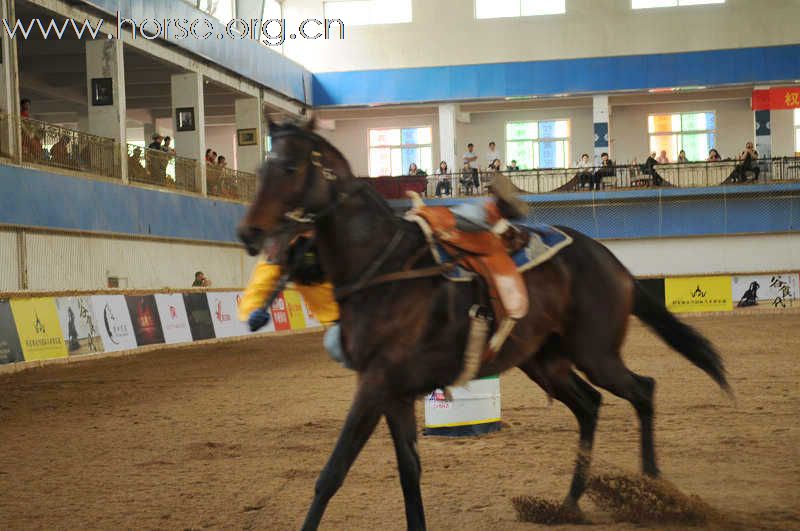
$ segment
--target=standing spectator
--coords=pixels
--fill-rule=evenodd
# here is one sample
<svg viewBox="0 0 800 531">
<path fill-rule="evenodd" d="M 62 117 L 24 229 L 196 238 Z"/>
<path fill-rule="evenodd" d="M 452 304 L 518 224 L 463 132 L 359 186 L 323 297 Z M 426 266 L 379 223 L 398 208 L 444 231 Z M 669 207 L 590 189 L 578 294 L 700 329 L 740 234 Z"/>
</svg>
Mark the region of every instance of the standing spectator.
<svg viewBox="0 0 800 531">
<path fill-rule="evenodd" d="M 225 157 L 221 155 L 217 157 L 217 166 L 222 169 L 226 168 L 227 166 L 227 162 Z"/>
<path fill-rule="evenodd" d="M 470 142 L 467 146 L 467 151 L 463 157 L 463 161 L 465 169 L 470 174 L 472 181 L 470 188 L 474 187 L 478 191 L 480 188 L 480 182 L 478 174 L 478 162 L 477 164 L 478 155 L 474 151 L 474 145 Z"/>
<path fill-rule="evenodd" d="M 440 197 L 443 195 L 451 195 L 451 183 L 447 163 L 441 160 L 439 168 L 436 174 L 438 175 L 435 193 L 436 197 Z"/>
<path fill-rule="evenodd" d="M 31 99 L 24 98 L 20 102 L 20 116 L 24 118 L 30 118 Z"/>
<path fill-rule="evenodd" d="M 211 285 L 211 281 L 206 277 L 202 271 L 197 271 L 195 274 L 195 278 L 192 287 L 207 287 Z"/>
<path fill-rule="evenodd" d="M 207 164 L 214 164 L 215 160 L 212 160 L 212 149 L 208 148 L 205 153 L 205 160 Z"/>
<path fill-rule="evenodd" d="M 720 155 L 716 149 L 712 148 L 709 152 L 707 160 L 708 162 L 712 162 L 721 161 L 722 159 Z"/>
<path fill-rule="evenodd" d="M 167 153 L 175 155 L 175 150 L 172 148 L 171 143 L 171 137 L 167 136 L 163 138 L 163 141 L 162 150 Z"/>
<path fill-rule="evenodd" d="M 575 166 L 579 169 L 576 175 L 580 188 L 584 188 L 586 184 L 589 184 L 591 189 L 592 175 L 592 167 L 589 155 L 585 152 Z"/>
<path fill-rule="evenodd" d="M 60 139 L 51 147 L 50 152 L 51 160 L 56 163 L 62 165 L 67 165 L 69 158 L 69 135 L 62 135 Z"/>
<path fill-rule="evenodd" d="M 489 150 L 487 153 L 486 158 L 487 164 L 487 168 L 491 168 L 492 165 L 496 159 L 502 159 L 500 154 L 496 148 L 496 143 L 493 141 L 489 141 Z"/>
<path fill-rule="evenodd" d="M 681 149 L 678 156 L 677 162 L 678 164 L 682 164 L 690 162 L 687 158 L 686 155 L 685 150 Z"/>
<path fill-rule="evenodd" d="M 212 150 L 210 160 L 212 165 L 218 163 L 218 156 L 217 152 Z"/>
<path fill-rule="evenodd" d="M 590 189 L 600 190 L 603 177 L 610 177 L 615 175 L 614 163 L 609 157 L 608 153 L 604 152 L 601 155 L 601 167 L 596 170 L 593 175 L 592 181 L 590 185 Z"/>
<path fill-rule="evenodd" d="M 163 138 L 160 134 L 156 133 L 154 133 L 152 137 L 152 141 L 148 146 L 149 149 L 152 149 L 160 151 L 162 150 L 162 142 Z"/>
<path fill-rule="evenodd" d="M 669 159 L 665 150 L 662 150 L 660 154 L 656 160 L 659 164 L 668 164 L 670 163 Z"/>
<path fill-rule="evenodd" d="M 512 171 L 520 171 L 520 169 L 518 165 L 516 160 L 511 160 L 511 164 L 507 166 L 507 171 L 511 172 Z"/>
</svg>

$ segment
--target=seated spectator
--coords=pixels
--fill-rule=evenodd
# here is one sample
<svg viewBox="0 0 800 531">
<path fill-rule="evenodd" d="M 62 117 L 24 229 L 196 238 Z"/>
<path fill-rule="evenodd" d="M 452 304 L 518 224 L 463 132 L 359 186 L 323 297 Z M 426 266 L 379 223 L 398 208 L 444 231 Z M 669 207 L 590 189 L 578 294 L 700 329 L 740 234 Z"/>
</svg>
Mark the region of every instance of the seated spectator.
<svg viewBox="0 0 800 531">
<path fill-rule="evenodd" d="M 471 194 L 473 190 L 479 188 L 480 181 L 477 175 L 477 171 L 468 164 L 465 164 L 462 169 L 462 173 L 459 180 L 464 194 Z"/>
<path fill-rule="evenodd" d="M 474 151 L 474 145 L 470 142 L 467 146 L 467 151 L 463 157 L 464 171 L 471 174 L 472 178 L 472 187 L 476 189 L 480 189 L 480 181 L 478 171 L 477 155 Z"/>
<path fill-rule="evenodd" d="M 69 161 L 69 141 L 70 139 L 68 135 L 62 135 L 60 139 L 51 147 L 50 152 L 51 160 L 56 163 L 62 165 L 66 165 Z"/>
<path fill-rule="evenodd" d="M 163 141 L 162 150 L 167 153 L 175 155 L 175 150 L 172 148 L 171 143 L 171 137 L 167 136 L 163 138 Z"/>
<path fill-rule="evenodd" d="M 608 153 L 603 152 L 601 155 L 601 166 L 594 173 L 590 185 L 590 189 L 600 190 L 603 177 L 611 177 L 615 175 L 615 170 L 613 161 L 609 157 Z"/>
<path fill-rule="evenodd" d="M 575 176 L 578 182 L 579 188 L 583 188 L 589 183 L 591 189 L 592 174 L 592 167 L 589 155 L 584 152 L 576 165 L 578 171 Z"/>
<path fill-rule="evenodd" d="M 195 278 L 192 287 L 206 287 L 211 286 L 211 281 L 206 277 L 202 271 L 197 271 L 195 274 Z"/>
<path fill-rule="evenodd" d="M 760 168 L 757 161 L 759 156 L 752 142 L 747 142 L 745 149 L 739 156 L 740 163 L 735 168 L 728 178 L 729 181 L 734 182 L 745 182 L 747 179 L 746 172 L 752 172 L 754 176 L 752 180 L 758 180 L 760 173 Z"/>
<path fill-rule="evenodd" d="M 162 150 L 162 144 L 163 138 L 160 134 L 156 133 L 154 133 L 152 137 L 152 141 L 148 146 L 149 149 L 160 150 L 158 151 Z"/>
<path fill-rule="evenodd" d="M 32 100 L 25 98 L 20 101 L 20 116 L 24 118 L 30 118 L 31 101 Z"/>
<path fill-rule="evenodd" d="M 708 162 L 712 162 L 721 161 L 722 159 L 720 155 L 716 149 L 712 148 L 709 152 L 707 160 Z"/>
<path fill-rule="evenodd" d="M 661 186 L 663 183 L 663 179 L 658 173 L 655 169 L 655 167 L 658 163 L 655 152 L 652 152 L 649 156 L 645 163 L 641 166 L 641 170 L 643 174 L 651 177 L 651 181 L 654 186 Z"/>
<path fill-rule="evenodd" d="M 682 149 L 681 149 L 678 156 L 677 162 L 678 164 L 682 164 L 690 162 L 687 158 L 684 150 Z"/>
<path fill-rule="evenodd" d="M 669 159 L 665 150 L 662 150 L 660 154 L 657 159 L 656 159 L 659 164 L 668 164 L 670 163 Z"/>
<path fill-rule="evenodd" d="M 425 176 L 428 174 L 423 170 L 419 170 L 416 164 L 417 163 L 411 163 L 409 167 L 408 174 L 408 176 Z"/>
<path fill-rule="evenodd" d="M 489 166 L 488 171 L 493 172 L 501 172 L 502 170 L 502 164 L 500 160 L 501 159 L 496 158 L 494 159 L 493 159 Z"/>
<path fill-rule="evenodd" d="M 227 162 L 225 157 L 221 155 L 217 157 L 217 166 L 223 169 L 227 167 Z"/>
<path fill-rule="evenodd" d="M 516 160 L 511 160 L 511 164 L 506 167 L 507 171 L 520 171 L 520 169 L 518 165 Z"/>
<path fill-rule="evenodd" d="M 441 160 L 439 168 L 436 174 L 437 176 L 437 182 L 435 192 L 436 197 L 440 197 L 443 195 L 451 195 L 451 185 L 447 162 Z"/>
</svg>

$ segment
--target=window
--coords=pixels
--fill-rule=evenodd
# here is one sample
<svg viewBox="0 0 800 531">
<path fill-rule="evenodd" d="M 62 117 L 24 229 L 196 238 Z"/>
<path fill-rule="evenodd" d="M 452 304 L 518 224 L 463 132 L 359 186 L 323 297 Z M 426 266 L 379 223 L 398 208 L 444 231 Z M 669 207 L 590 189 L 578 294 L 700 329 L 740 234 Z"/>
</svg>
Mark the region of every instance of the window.
<svg viewBox="0 0 800 531">
<path fill-rule="evenodd" d="M 794 109 L 795 142 L 795 148 L 796 154 L 800 152 L 800 108 Z"/>
<path fill-rule="evenodd" d="M 411 163 L 416 163 L 417 167 L 430 175 L 432 167 L 432 127 L 414 127 L 416 128 L 374 129 L 369 130 L 370 151 L 369 156 L 369 172 L 371 177 L 406 175 Z"/>
<path fill-rule="evenodd" d="M 568 120 L 552 120 L 550 121 L 528 122 L 511 122 L 506 125 L 506 163 L 515 160 L 521 169 L 542 168 L 561 168 L 569 166 L 570 154 L 570 124 Z"/>
<path fill-rule="evenodd" d="M 725 0 L 632 0 L 632 9 L 641 9 L 667 7 L 689 6 L 693 5 L 714 4 L 721 4 L 725 3 Z"/>
<path fill-rule="evenodd" d="M 716 121 L 714 112 L 697 112 L 693 113 L 667 114 L 652 115 L 648 116 L 648 129 L 650 137 L 650 151 L 659 154 L 662 150 L 666 152 L 670 161 L 676 161 L 680 150 L 685 150 L 687 159 L 691 161 L 702 161 L 707 158 L 709 150 L 715 147 L 716 131 L 715 132 Z"/>
<path fill-rule="evenodd" d="M 475 0 L 475 18 L 482 19 L 512 17 L 562 14 L 566 12 L 565 5 L 565 0 Z"/>
<path fill-rule="evenodd" d="M 412 7 L 411 0 L 329 0 L 324 2 L 324 13 L 326 19 L 340 19 L 345 26 L 352 26 L 407 23 L 412 22 Z"/>
</svg>

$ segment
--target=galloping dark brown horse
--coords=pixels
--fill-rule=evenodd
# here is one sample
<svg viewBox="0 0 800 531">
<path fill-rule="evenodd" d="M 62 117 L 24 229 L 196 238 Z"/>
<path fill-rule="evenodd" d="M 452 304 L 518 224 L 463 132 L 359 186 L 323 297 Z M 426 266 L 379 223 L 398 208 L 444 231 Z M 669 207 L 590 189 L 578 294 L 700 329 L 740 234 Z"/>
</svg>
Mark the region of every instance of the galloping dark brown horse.
<svg viewBox="0 0 800 531">
<path fill-rule="evenodd" d="M 415 398 L 453 383 L 462 370 L 469 326 L 468 311 L 481 295 L 479 284 L 453 284 L 439 275 L 376 284 L 369 282 L 380 275 L 401 271 L 427 244 L 417 225 L 399 218 L 368 184 L 354 178 L 343 155 L 313 131 L 313 126 L 274 125 L 270 125 L 274 156 L 262 167 L 259 192 L 238 232 L 251 254 L 259 253 L 266 237 L 302 220 L 315 226 L 321 263 L 339 292 L 343 348 L 349 364 L 358 372 L 358 389 L 334 451 L 319 477 L 303 529 L 317 529 L 327 505 L 383 415 L 387 418 L 396 452 L 409 530 L 426 528 L 420 486 L 421 467 L 416 447 L 417 429 L 414 408 Z M 658 476 L 653 439 L 653 409 L 654 379 L 630 372 L 619 355 L 630 314 L 636 315 L 673 348 L 727 389 L 723 363 L 707 339 L 674 317 L 661 303 L 648 295 L 627 270 L 603 245 L 571 229 L 561 228 L 575 240 L 550 261 L 524 273 L 531 303 L 530 312 L 518 324 L 496 359 L 480 368 L 479 376 L 494 375 L 516 366 L 574 413 L 580 426 L 580 443 L 572 483 L 564 503 L 575 510 L 585 487 L 601 395 L 572 368 L 580 370 L 590 382 L 631 402 L 640 420 L 643 473 Z M 419 269 L 436 265 L 427 257 L 416 264 Z"/>
</svg>

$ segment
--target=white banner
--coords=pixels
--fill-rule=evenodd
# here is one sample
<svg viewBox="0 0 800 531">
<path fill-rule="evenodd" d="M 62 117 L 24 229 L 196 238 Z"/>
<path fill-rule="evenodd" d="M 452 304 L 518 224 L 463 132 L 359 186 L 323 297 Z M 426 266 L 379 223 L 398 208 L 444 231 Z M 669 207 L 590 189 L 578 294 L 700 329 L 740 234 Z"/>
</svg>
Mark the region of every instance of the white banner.
<svg viewBox="0 0 800 531">
<path fill-rule="evenodd" d="M 155 299 L 160 319 L 165 342 L 169 344 L 188 342 L 192 342 L 192 337 L 187 314 L 182 294 L 155 294 Z"/>
<path fill-rule="evenodd" d="M 55 299 L 61 329 L 69 355 L 76 355 L 103 352 L 104 348 L 100 335 L 98 322 L 93 312 L 89 296 L 78 296 L 74 297 L 63 297 Z"/>
<path fill-rule="evenodd" d="M 741 275 L 732 277 L 732 297 L 734 308 L 760 307 L 767 308 L 786 308 L 800 304 L 800 279 L 797 273 L 789 274 L 759 275 Z"/>
<path fill-rule="evenodd" d="M 216 337 L 221 338 L 241 336 L 245 336 L 251 333 L 247 324 L 238 320 L 238 301 L 241 295 L 239 292 L 211 292 L 207 294 L 209 308 Z M 268 326 L 264 327 L 261 331 L 275 331 L 271 322 Z"/>
<path fill-rule="evenodd" d="M 499 421 L 501 416 L 500 389 L 500 381 L 499 377 L 469 381 L 465 386 L 451 389 L 453 401 L 447 401 L 443 392 L 439 390 L 425 397 L 425 427 L 430 428 L 453 427 Z"/>
<path fill-rule="evenodd" d="M 137 348 L 135 335 L 125 298 L 121 295 L 97 295 L 91 297 L 91 305 L 97 320 L 97 325 L 106 351 L 110 352 Z"/>
</svg>

